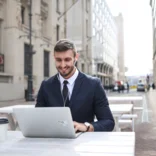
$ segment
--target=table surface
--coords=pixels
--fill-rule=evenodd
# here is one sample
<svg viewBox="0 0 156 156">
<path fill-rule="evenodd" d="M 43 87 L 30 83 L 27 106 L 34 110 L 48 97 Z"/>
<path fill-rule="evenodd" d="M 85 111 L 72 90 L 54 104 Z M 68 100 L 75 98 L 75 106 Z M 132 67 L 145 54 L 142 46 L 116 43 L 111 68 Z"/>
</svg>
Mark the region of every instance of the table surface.
<svg viewBox="0 0 156 156">
<path fill-rule="evenodd" d="M 111 110 L 112 114 L 124 114 L 131 113 L 131 112 L 133 108 L 133 104 L 110 104 L 109 106 Z"/>
<path fill-rule="evenodd" d="M 32 108 L 36 105 L 12 105 L 14 106 L 9 106 L 0 108 L 0 113 L 13 113 L 13 108 Z"/>
<path fill-rule="evenodd" d="M 116 96 L 108 96 L 108 100 L 132 100 L 139 101 L 143 100 L 143 97 L 141 96 L 124 96 L 126 97 L 122 96 L 121 97 L 119 96 L 114 97 Z"/>
<path fill-rule="evenodd" d="M 8 136 L 6 141 L 2 142 L 0 142 L 0 155 L 3 156 L 52 156 L 50 155 L 57 156 L 134 156 L 135 150 L 135 133 L 133 132 L 89 132 L 81 134 L 78 138 L 74 139 L 66 139 L 44 138 L 25 138 L 20 131 L 8 131 Z"/>
</svg>

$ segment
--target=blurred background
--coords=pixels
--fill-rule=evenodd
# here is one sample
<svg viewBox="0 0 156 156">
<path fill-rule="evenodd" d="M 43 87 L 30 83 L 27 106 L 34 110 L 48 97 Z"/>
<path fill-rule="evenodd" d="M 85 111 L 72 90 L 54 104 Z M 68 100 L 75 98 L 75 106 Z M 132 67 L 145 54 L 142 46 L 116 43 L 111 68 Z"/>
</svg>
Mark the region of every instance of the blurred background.
<svg viewBox="0 0 156 156">
<path fill-rule="evenodd" d="M 87 74 L 98 77 L 100 78 L 103 86 L 109 91 L 116 91 L 120 92 L 120 89 L 136 91 L 144 90 L 147 91 L 149 87 L 156 83 L 156 67 L 155 26 L 155 0 L 82 0 L 0 0 L 0 101 L 23 99 L 27 101 L 33 101 L 36 96 L 42 80 L 46 79 L 57 73 L 53 57 L 53 49 L 56 42 L 62 38 L 67 38 L 75 42 L 80 58 L 76 65 L 79 70 Z"/>
</svg>

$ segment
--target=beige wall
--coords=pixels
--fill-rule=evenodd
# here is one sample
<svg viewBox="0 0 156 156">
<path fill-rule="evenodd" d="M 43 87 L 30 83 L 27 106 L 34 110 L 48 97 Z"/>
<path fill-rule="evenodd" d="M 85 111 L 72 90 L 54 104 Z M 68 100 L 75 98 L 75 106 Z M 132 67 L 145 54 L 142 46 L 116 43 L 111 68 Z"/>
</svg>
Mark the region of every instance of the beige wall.
<svg viewBox="0 0 156 156">
<path fill-rule="evenodd" d="M 1 87 L 0 92 L 0 101 L 12 100 L 21 99 L 24 97 L 24 88 L 23 84 L 20 84 L 16 85 L 18 84 L 4 83 L 0 83 L 0 89 Z"/>
<path fill-rule="evenodd" d="M 86 30 L 88 29 L 88 36 L 91 36 L 91 29 L 90 25 L 91 21 L 91 0 L 88 0 L 89 11 L 86 10 L 86 1 L 80 0 L 70 9 L 64 14 L 64 12 L 76 1 L 70 0 L 60 0 L 59 7 L 59 12 L 57 12 L 56 5 L 57 5 L 56 0 L 33 0 L 32 7 L 32 39 L 33 51 L 37 52 L 33 56 L 33 88 L 35 89 L 35 93 L 37 93 L 40 86 L 41 82 L 44 78 L 43 71 L 44 64 L 43 63 L 44 50 L 49 51 L 50 55 L 50 76 L 54 75 L 57 72 L 55 67 L 53 55 L 53 49 L 56 42 L 56 38 L 57 32 L 56 26 L 59 25 L 60 29 L 59 34 L 59 38 L 70 38 L 75 42 L 79 52 L 80 52 L 80 59 L 78 62 L 78 67 L 81 71 L 84 63 L 84 73 L 90 74 L 91 69 L 89 68 L 92 57 L 91 56 L 91 48 L 90 43 L 87 42 L 87 37 Z M 27 76 L 24 75 L 24 43 L 29 44 L 29 40 L 28 36 L 29 32 L 29 5 L 28 0 L 5 0 L 0 3 L 0 13 L 1 29 L 0 34 L 3 40 L 1 40 L 0 45 L 0 53 L 4 54 L 5 58 L 5 69 L 4 73 L 0 73 L 0 78 L 4 80 L 4 74 L 7 75 L 7 80 L 11 78 L 11 82 L 15 89 L 17 93 L 21 92 L 20 98 L 24 97 L 24 92 L 23 88 L 27 89 Z M 21 5 L 25 7 L 25 23 L 22 25 L 21 12 Z M 14 99 L 19 98 L 16 94 L 12 94 Z M 88 55 L 86 52 L 86 48 L 88 44 Z M 88 20 L 88 28 L 86 24 L 86 20 Z M 8 87 L 7 82 L 6 84 L 6 90 Z M 24 86 L 23 87 L 18 87 L 18 85 Z M 59 18 L 63 13 L 64 15 L 60 18 Z M 8 96 L 8 99 L 12 98 Z"/>
</svg>

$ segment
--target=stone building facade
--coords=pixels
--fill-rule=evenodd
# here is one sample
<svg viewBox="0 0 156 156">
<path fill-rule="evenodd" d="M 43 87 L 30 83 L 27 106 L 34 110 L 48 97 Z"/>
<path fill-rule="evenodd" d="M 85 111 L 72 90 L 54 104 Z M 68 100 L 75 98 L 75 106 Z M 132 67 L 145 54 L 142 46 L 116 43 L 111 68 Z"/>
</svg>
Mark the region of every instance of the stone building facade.
<svg viewBox="0 0 156 156">
<path fill-rule="evenodd" d="M 32 0 L 32 45 L 34 54 L 33 57 L 32 70 L 33 68 L 33 86 L 34 94 L 37 94 L 39 88 L 42 81 L 55 74 L 56 74 L 55 64 L 53 58 L 53 51 L 54 45 L 56 41 L 62 38 L 68 38 L 74 41 L 77 47 L 80 54 L 80 59 L 77 66 L 80 70 L 88 74 L 91 74 L 88 67 L 91 60 L 86 60 L 86 51 L 85 47 L 89 46 L 86 42 L 86 29 L 89 29 L 89 24 L 87 27 L 85 22 L 88 17 L 89 19 L 91 9 L 89 9 L 90 0 L 85 1 L 81 0 L 38 0 Z M 4 88 L 4 91 L 1 90 L 0 95 L 0 101 L 17 99 L 24 98 L 27 90 L 29 68 L 28 64 L 29 64 L 29 29 L 29 18 L 30 4 L 29 0 L 0 0 L 0 87 Z M 88 6 L 88 13 L 86 10 L 86 6 Z M 80 13 L 79 20 L 76 20 Z M 77 9 L 77 13 L 75 9 Z"/>
<path fill-rule="evenodd" d="M 93 76 L 98 76 L 104 85 L 108 85 L 117 79 L 117 38 L 116 34 L 117 32 L 113 17 L 105 1 L 101 0 L 32 0 L 32 46 L 34 54 L 32 63 L 33 75 L 33 86 L 34 94 L 37 94 L 39 88 L 42 81 L 57 73 L 55 66 L 53 55 L 53 49 L 56 41 L 62 38 L 67 38 L 72 40 L 75 42 L 77 49 L 80 54 L 80 58 L 77 64 L 79 70 Z M 28 74 L 30 69 L 28 65 L 30 57 L 29 56 L 30 41 L 29 34 L 29 22 L 30 0 L 0 0 L 0 89 L 0 97 L 0 101 L 19 99 L 24 98 L 27 90 L 28 78 Z"/>
<path fill-rule="evenodd" d="M 28 64 L 29 62 L 29 9 L 30 5 L 29 0 L 0 0 L 0 5 L 0 55 L 3 56 L 3 69 L 1 66 L 0 77 L 1 84 L 6 91 L 1 94 L 0 100 L 6 100 L 24 98 L 27 87 L 27 77 L 29 70 Z M 33 62 L 32 66 L 33 70 L 33 88 L 36 93 L 39 87 L 42 80 L 56 73 L 56 71 L 53 59 L 53 46 L 59 38 L 65 38 L 65 33 L 64 20 L 58 20 L 58 17 L 63 13 L 65 9 L 63 1 L 59 4 L 54 0 L 36 0 L 32 2 L 32 42 L 33 50 L 35 53 L 33 56 Z M 9 91 L 9 88 L 13 88 L 13 90 Z"/>
<path fill-rule="evenodd" d="M 92 36 L 90 39 L 92 47 L 92 56 L 93 64 L 92 69 L 93 73 L 99 77 L 104 85 L 107 86 L 113 84 L 118 78 L 117 79 L 118 67 L 118 61 L 117 57 L 118 53 L 117 38 L 117 29 L 116 24 L 108 5 L 107 4 L 105 0 L 92 0 Z"/>
</svg>

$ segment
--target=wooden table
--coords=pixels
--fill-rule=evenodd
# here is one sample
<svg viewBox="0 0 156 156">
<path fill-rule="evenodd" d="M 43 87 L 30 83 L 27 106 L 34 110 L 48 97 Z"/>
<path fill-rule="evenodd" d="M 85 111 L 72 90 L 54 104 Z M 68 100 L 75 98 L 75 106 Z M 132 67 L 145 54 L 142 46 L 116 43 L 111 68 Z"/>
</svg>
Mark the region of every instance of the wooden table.
<svg viewBox="0 0 156 156">
<path fill-rule="evenodd" d="M 135 133 L 133 132 L 90 132 L 84 133 L 77 138 L 75 139 L 65 139 L 43 138 L 25 138 L 20 131 L 9 131 L 8 134 L 8 138 L 5 142 L 1 143 L 0 144 L 0 155 L 3 156 L 134 156 L 135 154 Z"/>
</svg>

